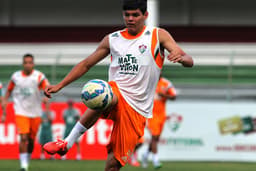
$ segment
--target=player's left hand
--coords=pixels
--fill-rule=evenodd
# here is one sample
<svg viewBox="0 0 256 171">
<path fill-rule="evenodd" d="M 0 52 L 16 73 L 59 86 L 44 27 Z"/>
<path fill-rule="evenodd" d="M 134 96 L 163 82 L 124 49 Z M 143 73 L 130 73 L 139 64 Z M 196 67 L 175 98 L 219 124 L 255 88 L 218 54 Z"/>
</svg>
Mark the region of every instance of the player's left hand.
<svg viewBox="0 0 256 171">
<path fill-rule="evenodd" d="M 176 62 L 182 63 L 183 61 L 183 56 L 186 54 L 181 50 L 173 50 L 167 57 L 168 60 L 174 63 L 178 63 Z"/>
<path fill-rule="evenodd" d="M 171 116 L 169 115 L 167 115 L 166 118 L 166 120 L 170 120 Z"/>
<path fill-rule="evenodd" d="M 44 95 L 49 98 L 51 98 L 51 93 L 55 93 L 59 91 L 61 88 L 57 85 L 50 85 L 46 87 L 44 91 Z"/>
</svg>

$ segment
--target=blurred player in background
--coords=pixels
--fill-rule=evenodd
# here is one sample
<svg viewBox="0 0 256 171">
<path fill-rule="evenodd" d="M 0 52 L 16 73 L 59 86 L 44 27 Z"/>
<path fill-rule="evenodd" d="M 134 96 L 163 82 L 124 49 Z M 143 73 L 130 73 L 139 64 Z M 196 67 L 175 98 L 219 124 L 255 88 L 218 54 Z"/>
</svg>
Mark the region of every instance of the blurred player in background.
<svg viewBox="0 0 256 171">
<path fill-rule="evenodd" d="M 45 159 L 45 155 L 44 153 L 43 146 L 44 144 L 53 140 L 52 123 L 55 117 L 55 116 L 54 112 L 50 110 L 50 108 L 49 103 L 47 103 L 43 112 L 42 111 L 41 120 L 41 125 L 39 133 L 39 142 L 42 148 L 41 147 L 41 152 L 40 159 Z"/>
<path fill-rule="evenodd" d="M 4 99 L 5 107 L 11 94 L 14 102 L 14 106 L 15 114 L 16 124 L 20 138 L 19 149 L 20 156 L 21 171 L 27 171 L 28 169 L 32 151 L 34 147 L 34 143 L 41 121 L 40 117 L 42 113 L 41 105 L 42 101 L 46 104 L 49 103 L 47 97 L 41 97 L 40 90 L 45 89 L 49 84 L 47 79 L 43 73 L 39 71 L 34 69 L 34 58 L 32 54 L 25 54 L 23 57 L 23 70 L 16 72 L 12 74 L 11 79 L 8 85 L 6 93 Z M 5 121 L 5 115 L 3 119 Z"/>
<path fill-rule="evenodd" d="M 95 124 L 97 120 L 101 117 L 112 119 L 114 123 L 108 148 L 108 155 L 105 168 L 106 171 L 116 171 L 126 164 L 135 147 L 138 142 L 139 138 L 143 136 L 146 122 L 146 118 L 152 118 L 153 101 L 155 89 L 158 81 L 164 60 L 164 48 L 170 53 L 167 57 L 170 61 L 179 63 L 186 67 L 193 67 L 193 59 L 183 51 L 176 43 L 170 34 L 163 29 L 150 27 L 145 26 L 145 21 L 148 16 L 146 0 L 123 0 L 123 17 L 126 27 L 124 30 L 117 31 L 104 37 L 96 50 L 89 56 L 76 65 L 64 79 L 56 85 L 48 86 L 45 90 L 45 95 L 51 98 L 51 94 L 57 92 L 86 73 L 92 67 L 110 54 L 112 58 L 109 70 L 109 83 L 112 88 L 114 96 L 110 105 L 104 110 L 97 110 L 87 109 L 70 133 L 68 137 L 64 140 L 58 140 L 55 142 L 47 143 L 44 147 L 46 151 L 51 154 L 57 153 L 61 155 L 65 154 L 72 146 L 77 139 L 86 131 Z"/>
<path fill-rule="evenodd" d="M 142 167 L 147 167 L 148 163 L 148 157 L 151 152 L 152 154 L 152 160 L 153 164 L 156 169 L 161 167 L 162 165 L 160 162 L 158 157 L 157 146 L 161 134 L 166 120 L 168 118 L 166 114 L 166 102 L 168 99 L 173 100 L 175 100 L 177 94 L 175 88 L 172 83 L 168 80 L 160 76 L 160 78 L 157 85 L 155 94 L 154 98 L 153 117 L 153 118 L 148 119 L 147 126 L 151 134 L 151 139 L 148 150 L 143 154 L 142 159 Z"/>
<path fill-rule="evenodd" d="M 74 107 L 74 103 L 73 100 L 69 99 L 67 102 L 68 108 L 64 110 L 63 115 L 62 114 L 65 123 L 65 127 L 64 138 L 66 138 L 68 136 L 72 129 L 75 125 L 79 119 L 80 117 L 80 111 Z M 77 147 L 77 152 L 76 159 L 79 160 L 81 159 L 80 146 L 78 138 L 77 141 L 75 143 Z M 66 157 L 62 158 L 65 159 L 65 158 Z"/>
<path fill-rule="evenodd" d="M 4 107 L 3 94 L 3 85 L 0 81 L 0 105 L 2 109 L 2 119 L 0 119 L 4 121 L 5 120 L 6 112 L 6 108 Z"/>
</svg>

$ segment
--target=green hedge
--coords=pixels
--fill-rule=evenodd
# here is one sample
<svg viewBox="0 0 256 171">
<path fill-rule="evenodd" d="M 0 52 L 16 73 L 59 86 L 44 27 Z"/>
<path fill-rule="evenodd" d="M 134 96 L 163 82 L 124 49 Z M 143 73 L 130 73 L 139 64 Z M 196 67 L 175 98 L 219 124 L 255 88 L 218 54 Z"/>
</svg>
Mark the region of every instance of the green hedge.
<svg viewBox="0 0 256 171">
<path fill-rule="evenodd" d="M 192 68 L 185 68 L 178 65 L 166 65 L 163 69 L 162 74 L 167 78 L 173 81 L 177 85 L 181 84 L 190 85 L 201 85 L 205 84 L 218 85 L 224 85 L 230 83 L 231 78 L 232 76 L 232 84 L 256 84 L 256 66 L 233 66 L 232 70 L 227 66 L 195 66 Z M 64 78 L 67 73 L 71 70 L 73 66 L 69 65 L 60 65 L 56 66 L 44 65 L 39 65 L 35 67 L 41 71 L 45 73 L 49 80 L 53 83 L 57 82 Z M 97 65 L 91 69 L 88 73 L 75 82 L 85 82 L 91 79 L 97 78 L 107 80 L 108 70 L 108 66 L 103 65 Z M 12 73 L 17 70 L 21 70 L 21 66 L 14 65 L 10 65 L 6 66 L 0 65 L 0 77 L 2 82 L 7 83 Z"/>
</svg>

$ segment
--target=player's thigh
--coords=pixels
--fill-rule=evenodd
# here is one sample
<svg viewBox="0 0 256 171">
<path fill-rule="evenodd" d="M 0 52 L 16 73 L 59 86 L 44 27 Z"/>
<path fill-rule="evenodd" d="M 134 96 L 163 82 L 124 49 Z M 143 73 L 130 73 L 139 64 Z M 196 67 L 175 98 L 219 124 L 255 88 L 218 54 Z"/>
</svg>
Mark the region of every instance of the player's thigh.
<svg viewBox="0 0 256 171">
<path fill-rule="evenodd" d="M 17 128 L 18 132 L 20 135 L 23 134 L 29 134 L 30 128 L 30 123 L 29 118 L 24 116 L 18 115 L 16 115 L 15 118 Z"/>
<path fill-rule="evenodd" d="M 161 125 L 158 120 L 150 119 L 148 123 L 148 128 L 152 136 L 156 136 L 160 135 L 161 131 Z"/>
<path fill-rule="evenodd" d="M 39 117 L 35 117 L 37 118 L 30 118 L 30 137 L 33 141 L 35 139 L 41 123 L 41 118 Z"/>
</svg>

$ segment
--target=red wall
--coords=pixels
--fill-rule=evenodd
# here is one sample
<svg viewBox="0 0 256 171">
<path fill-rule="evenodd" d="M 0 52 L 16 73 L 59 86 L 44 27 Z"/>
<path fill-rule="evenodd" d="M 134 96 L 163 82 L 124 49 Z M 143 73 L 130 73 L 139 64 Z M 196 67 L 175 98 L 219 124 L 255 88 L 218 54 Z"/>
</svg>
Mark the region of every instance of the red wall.
<svg viewBox="0 0 256 171">
<path fill-rule="evenodd" d="M 110 134 L 112 127 L 112 121 L 100 119 L 97 123 L 82 136 L 80 140 L 81 151 L 82 159 L 100 159 L 98 160 L 106 159 L 107 155 L 107 152 L 105 147 L 108 143 Z M 14 104 L 10 103 L 7 108 L 7 121 L 4 123 L 0 123 L 0 159 L 18 159 L 18 136 L 15 124 L 13 105 Z M 55 102 L 51 104 L 51 108 L 55 113 L 55 118 L 53 124 L 53 135 L 55 140 L 58 137 L 62 137 L 64 129 L 64 126 L 62 116 L 62 111 L 67 107 L 66 103 L 59 102 Z M 36 140 L 35 147 L 34 151 L 31 158 L 40 158 L 41 147 Z M 67 154 L 67 159 L 75 159 L 76 153 L 76 146 L 73 146 Z M 82 103 L 75 103 L 75 107 L 80 110 L 82 115 L 86 108 Z M 57 154 L 55 158 L 60 158 Z M 47 157 L 51 157 L 48 154 Z"/>
</svg>

